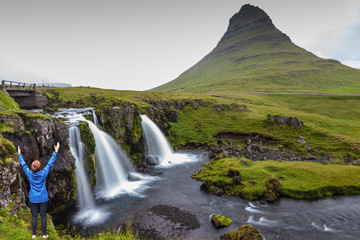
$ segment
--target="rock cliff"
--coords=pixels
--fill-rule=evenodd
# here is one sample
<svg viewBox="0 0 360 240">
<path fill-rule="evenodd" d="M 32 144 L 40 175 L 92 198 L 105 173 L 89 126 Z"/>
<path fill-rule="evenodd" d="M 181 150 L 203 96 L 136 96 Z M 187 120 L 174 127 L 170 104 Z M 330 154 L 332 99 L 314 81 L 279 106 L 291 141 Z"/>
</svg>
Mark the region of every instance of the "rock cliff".
<svg viewBox="0 0 360 240">
<path fill-rule="evenodd" d="M 12 142 L 15 147 L 20 146 L 25 160 L 28 166 L 36 159 L 40 161 L 43 167 L 47 164 L 54 149 L 54 145 L 59 142 L 61 147 L 54 165 L 47 179 L 47 188 L 49 196 L 49 211 L 55 211 L 60 210 L 70 204 L 74 203 L 76 196 L 76 188 L 74 172 L 75 166 L 75 160 L 70 152 L 68 144 L 68 133 L 65 124 L 56 119 L 52 119 L 37 115 L 30 114 L 26 112 L 20 112 L 16 114 L 3 115 L 0 122 L 9 127 L 7 131 L 3 133 L 4 137 Z M 21 205 L 28 203 L 29 182 L 18 161 L 17 156 L 13 151 L 11 156 L 11 161 L 2 162 L 2 166 L 0 170 L 1 181 L 0 186 L 2 190 L 0 196 L 0 209 L 6 206 L 11 202 L 15 202 Z"/>
</svg>

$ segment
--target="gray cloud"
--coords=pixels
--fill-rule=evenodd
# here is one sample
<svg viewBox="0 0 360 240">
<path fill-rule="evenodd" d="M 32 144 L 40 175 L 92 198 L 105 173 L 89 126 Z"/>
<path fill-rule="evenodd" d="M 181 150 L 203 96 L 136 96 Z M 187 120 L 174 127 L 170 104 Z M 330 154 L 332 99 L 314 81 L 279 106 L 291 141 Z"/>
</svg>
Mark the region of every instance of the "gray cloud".
<svg viewBox="0 0 360 240">
<path fill-rule="evenodd" d="M 5 79 L 26 80 L 33 82 L 65 82 L 77 86 L 81 85 L 105 88 L 142 90 L 149 89 L 170 81 L 197 62 L 214 48 L 226 30 L 230 17 L 238 11 L 243 4 L 250 3 L 258 6 L 268 13 L 277 27 L 289 36 L 297 45 L 314 52 L 318 49 L 327 56 L 344 61 L 357 61 L 359 49 L 355 41 L 359 38 L 359 28 L 343 33 L 344 39 L 337 41 L 347 46 L 327 45 L 320 41 L 319 35 L 335 26 L 341 30 L 343 26 L 352 22 L 353 10 L 360 9 L 359 0 L 327 1 L 326 7 L 322 8 L 323 4 L 316 1 L 305 0 L 301 2 L 285 0 L 264 1 L 258 0 L 229 0 L 225 1 L 215 0 L 187 0 L 179 1 L 157 0 L 147 1 L 135 0 L 131 1 L 119 0 L 66 0 L 58 1 L 38 0 L 34 1 L 22 0 L 0 0 L 0 8 L 3 12 L 0 16 L 0 76 Z M 339 32 L 333 31 L 334 40 Z M 347 54 L 356 52 L 355 56 Z"/>
<path fill-rule="evenodd" d="M 332 51 L 330 49 L 331 55 L 332 57 L 341 61 L 345 64 L 355 67 L 360 69 L 360 33 L 360 17 L 358 23 L 353 26 L 352 26 L 345 30 L 343 34 L 341 34 L 335 46 L 333 46 Z"/>
</svg>

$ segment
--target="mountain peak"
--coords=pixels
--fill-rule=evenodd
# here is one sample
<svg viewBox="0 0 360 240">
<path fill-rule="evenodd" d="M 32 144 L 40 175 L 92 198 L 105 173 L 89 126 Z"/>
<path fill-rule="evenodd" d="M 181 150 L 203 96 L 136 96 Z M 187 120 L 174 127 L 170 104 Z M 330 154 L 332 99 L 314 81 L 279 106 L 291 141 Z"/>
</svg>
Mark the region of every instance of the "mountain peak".
<svg viewBox="0 0 360 240">
<path fill-rule="evenodd" d="M 157 91 L 177 91 L 196 92 L 200 93 L 214 91 L 262 91 L 285 92 L 327 92 L 342 91 L 350 86 L 360 86 L 359 79 L 359 71 L 342 65 L 338 61 L 322 59 L 291 42 L 290 38 L 275 27 L 269 16 L 260 8 L 247 4 L 241 7 L 240 11 L 231 17 L 228 28 L 215 48 L 197 63 L 183 73 L 179 77 L 168 83 L 153 89 Z"/>
<path fill-rule="evenodd" d="M 273 40 L 277 39 L 282 41 L 291 42 L 289 37 L 278 30 L 274 25 L 272 21 L 268 15 L 261 9 L 259 7 L 247 4 L 242 6 L 239 12 L 234 15 L 230 18 L 228 29 L 220 40 L 219 45 L 233 38 L 240 38 L 244 35 L 249 34 L 257 36 L 263 36 L 268 34 L 266 33 L 271 33 Z M 254 40 L 253 38 L 249 40 Z"/>
</svg>

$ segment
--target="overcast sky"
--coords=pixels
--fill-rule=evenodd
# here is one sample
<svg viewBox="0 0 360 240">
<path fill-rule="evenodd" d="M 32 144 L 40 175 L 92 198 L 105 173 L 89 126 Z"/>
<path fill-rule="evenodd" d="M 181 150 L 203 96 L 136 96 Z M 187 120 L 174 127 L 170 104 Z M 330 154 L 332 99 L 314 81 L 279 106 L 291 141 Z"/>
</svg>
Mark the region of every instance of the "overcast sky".
<svg viewBox="0 0 360 240">
<path fill-rule="evenodd" d="M 0 0 L 0 79 L 34 82 L 60 82 L 69 83 L 75 86 L 90 86 L 110 89 L 133 90 L 147 90 L 172 80 L 197 62 L 214 48 L 226 30 L 230 18 L 240 10 L 241 6 L 247 3 L 260 7 L 268 14 L 277 28 L 288 35 L 294 43 L 323 58 L 334 58 L 349 66 L 360 68 L 360 0 L 306 0 L 302 1 L 288 0 L 245 1 L 233 0 L 115 0 Z"/>
</svg>

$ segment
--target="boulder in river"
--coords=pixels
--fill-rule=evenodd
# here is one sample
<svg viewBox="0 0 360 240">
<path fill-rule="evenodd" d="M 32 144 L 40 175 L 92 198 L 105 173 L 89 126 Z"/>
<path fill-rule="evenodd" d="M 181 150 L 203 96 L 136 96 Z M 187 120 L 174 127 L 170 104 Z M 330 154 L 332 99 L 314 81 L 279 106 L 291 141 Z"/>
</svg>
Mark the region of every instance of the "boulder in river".
<svg viewBox="0 0 360 240">
<path fill-rule="evenodd" d="M 220 237 L 220 240 L 265 240 L 264 236 L 261 233 L 258 229 L 250 224 L 246 224 L 248 225 L 244 225 L 240 226 L 237 232 L 231 231 L 230 232 L 225 234 Z"/>
<path fill-rule="evenodd" d="M 140 175 L 135 173 L 129 172 L 128 175 L 128 180 L 131 181 L 137 181 L 141 180 L 140 176 L 138 176 Z"/>
<path fill-rule="evenodd" d="M 200 185 L 200 189 L 206 192 L 209 192 L 212 185 L 212 181 L 210 180 L 208 181 L 203 182 L 201 186 Z"/>
<path fill-rule="evenodd" d="M 155 166 L 159 164 L 159 156 L 153 155 L 147 155 L 144 160 L 144 165 L 147 166 Z"/>
<path fill-rule="evenodd" d="M 211 221 L 213 225 L 217 228 L 222 228 L 230 226 L 231 222 L 232 224 L 232 219 L 229 218 L 224 216 L 218 215 L 214 215 L 211 217 Z"/>
</svg>

